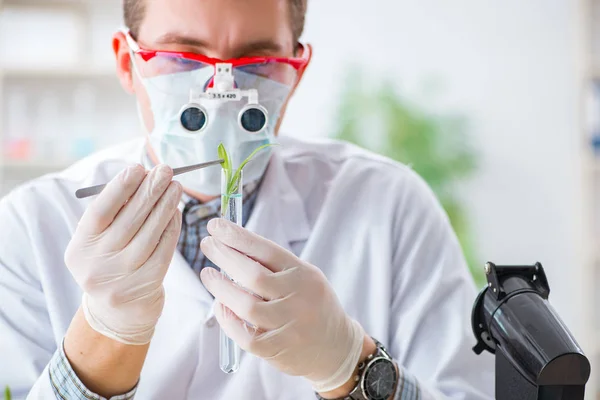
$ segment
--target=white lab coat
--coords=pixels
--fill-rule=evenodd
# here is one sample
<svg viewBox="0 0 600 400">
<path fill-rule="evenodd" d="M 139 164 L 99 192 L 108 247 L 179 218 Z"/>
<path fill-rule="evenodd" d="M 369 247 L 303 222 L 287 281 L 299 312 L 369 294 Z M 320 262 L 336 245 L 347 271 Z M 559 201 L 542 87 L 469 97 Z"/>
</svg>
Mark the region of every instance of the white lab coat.
<svg viewBox="0 0 600 400">
<path fill-rule="evenodd" d="M 384 343 L 401 366 L 418 378 L 426 398 L 479 399 L 493 398 L 493 359 L 489 356 L 476 356 L 471 349 L 475 342 L 470 329 L 470 310 L 477 294 L 446 216 L 427 186 L 409 168 L 349 145 L 329 140 L 307 142 L 283 137 L 271 160 L 247 228 L 287 248 L 324 271 L 349 315 L 358 320 L 368 333 Z M 82 293 L 65 266 L 62 255 L 89 201 L 76 199 L 74 193 L 78 188 L 107 182 L 129 163 L 140 162 L 144 148 L 141 139 L 94 155 L 62 172 L 44 176 L 17 189 L 0 202 L 0 387 L 9 384 L 17 398 L 40 399 L 54 399 L 46 368 L 80 303 Z M 303 378 L 286 376 L 254 356 L 243 353 L 240 372 L 228 376 L 218 368 L 218 327 L 212 314 L 212 298 L 180 254 L 176 253 L 165 279 L 166 303 L 143 369 L 136 399 L 314 399 L 312 388 Z"/>
</svg>

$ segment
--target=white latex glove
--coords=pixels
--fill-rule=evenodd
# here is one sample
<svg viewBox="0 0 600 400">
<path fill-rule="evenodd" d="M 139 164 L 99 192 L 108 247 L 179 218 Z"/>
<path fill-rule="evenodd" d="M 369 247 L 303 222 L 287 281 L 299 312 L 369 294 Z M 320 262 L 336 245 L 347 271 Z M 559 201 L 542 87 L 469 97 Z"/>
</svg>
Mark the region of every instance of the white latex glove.
<svg viewBox="0 0 600 400">
<path fill-rule="evenodd" d="M 155 326 L 162 312 L 164 301 L 163 280 L 176 248 L 181 226 L 181 214 L 177 207 L 182 195 L 181 184 L 172 181 L 173 173 L 170 167 L 163 165 L 158 166 L 148 173 L 138 164 L 127 169 L 114 178 L 86 210 L 65 253 L 65 262 L 74 278 L 84 292 L 82 306 L 87 321 L 94 330 L 110 338 L 126 344 L 146 344 L 152 339 Z"/>
<path fill-rule="evenodd" d="M 214 219 L 209 222 L 208 230 L 212 237 L 205 238 L 201 244 L 202 252 L 233 279 L 238 285 L 225 278 L 214 268 L 204 268 L 201 274 L 202 281 L 218 302 L 215 315 L 225 333 L 243 349 L 269 362 L 284 373 L 307 378 L 317 392 L 323 393 L 339 388 L 351 379 L 360 357 L 365 334 L 360 324 L 348 317 L 322 271 L 298 258 L 278 245 L 223 219 Z M 242 287 L 261 297 L 253 296 Z M 250 327 L 245 321 L 255 326 Z"/>
</svg>

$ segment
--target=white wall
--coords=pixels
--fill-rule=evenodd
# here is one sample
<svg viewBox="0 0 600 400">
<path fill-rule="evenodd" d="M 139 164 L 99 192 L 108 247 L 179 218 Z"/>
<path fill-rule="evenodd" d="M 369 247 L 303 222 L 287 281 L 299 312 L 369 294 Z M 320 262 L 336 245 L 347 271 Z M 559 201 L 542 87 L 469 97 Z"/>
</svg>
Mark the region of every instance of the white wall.
<svg viewBox="0 0 600 400">
<path fill-rule="evenodd" d="M 315 46 L 314 60 L 286 118 L 284 131 L 297 136 L 329 135 L 332 130 L 332 115 L 345 68 L 352 62 L 376 64 L 374 75 L 386 73 L 396 78 L 403 93 L 419 97 L 423 82 L 432 77 L 444 83 L 443 97 L 431 108 L 462 112 L 469 115 L 481 157 L 481 171 L 464 192 L 478 239 L 481 261 L 489 260 L 498 263 L 532 263 L 538 260 L 546 267 L 551 287 L 551 300 L 576 335 L 584 330 L 581 309 L 582 256 L 578 245 L 581 238 L 579 148 L 581 136 L 578 130 L 578 83 L 576 55 L 577 32 L 575 18 L 576 1 L 554 0 L 511 0 L 497 1 L 465 0 L 428 0 L 410 1 L 388 0 L 314 0 L 309 3 L 308 25 L 304 39 Z"/>
</svg>

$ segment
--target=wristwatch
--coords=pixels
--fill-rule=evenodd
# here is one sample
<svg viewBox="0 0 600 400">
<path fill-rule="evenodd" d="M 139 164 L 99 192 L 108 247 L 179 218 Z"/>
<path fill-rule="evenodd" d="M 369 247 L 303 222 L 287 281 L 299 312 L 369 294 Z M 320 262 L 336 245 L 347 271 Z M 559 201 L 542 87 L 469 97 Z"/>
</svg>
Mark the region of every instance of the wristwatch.
<svg viewBox="0 0 600 400">
<path fill-rule="evenodd" d="M 358 366 L 358 374 L 355 378 L 357 384 L 350 394 L 345 397 L 335 400 L 387 400 L 394 394 L 398 380 L 398 373 L 394 361 L 382 344 L 373 338 L 377 346 L 377 350 Z M 323 398 L 317 393 L 316 395 L 318 400 L 329 400 Z"/>
</svg>

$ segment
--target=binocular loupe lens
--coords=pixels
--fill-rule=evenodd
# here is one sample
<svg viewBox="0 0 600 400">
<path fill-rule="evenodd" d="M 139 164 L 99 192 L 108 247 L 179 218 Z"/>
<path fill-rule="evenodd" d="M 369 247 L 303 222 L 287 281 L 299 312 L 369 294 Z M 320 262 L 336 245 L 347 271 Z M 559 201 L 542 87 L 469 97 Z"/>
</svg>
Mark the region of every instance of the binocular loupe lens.
<svg viewBox="0 0 600 400">
<path fill-rule="evenodd" d="M 187 130 L 191 132 L 196 132 L 202 130 L 206 126 L 207 122 L 207 114 L 202 107 L 195 105 L 185 107 L 180 114 L 180 121 L 182 126 Z"/>
<path fill-rule="evenodd" d="M 259 106 L 253 106 L 248 107 L 241 112 L 239 122 L 241 127 L 248 132 L 255 133 L 259 132 L 265 128 L 267 124 L 267 115 L 266 110 Z"/>
</svg>

